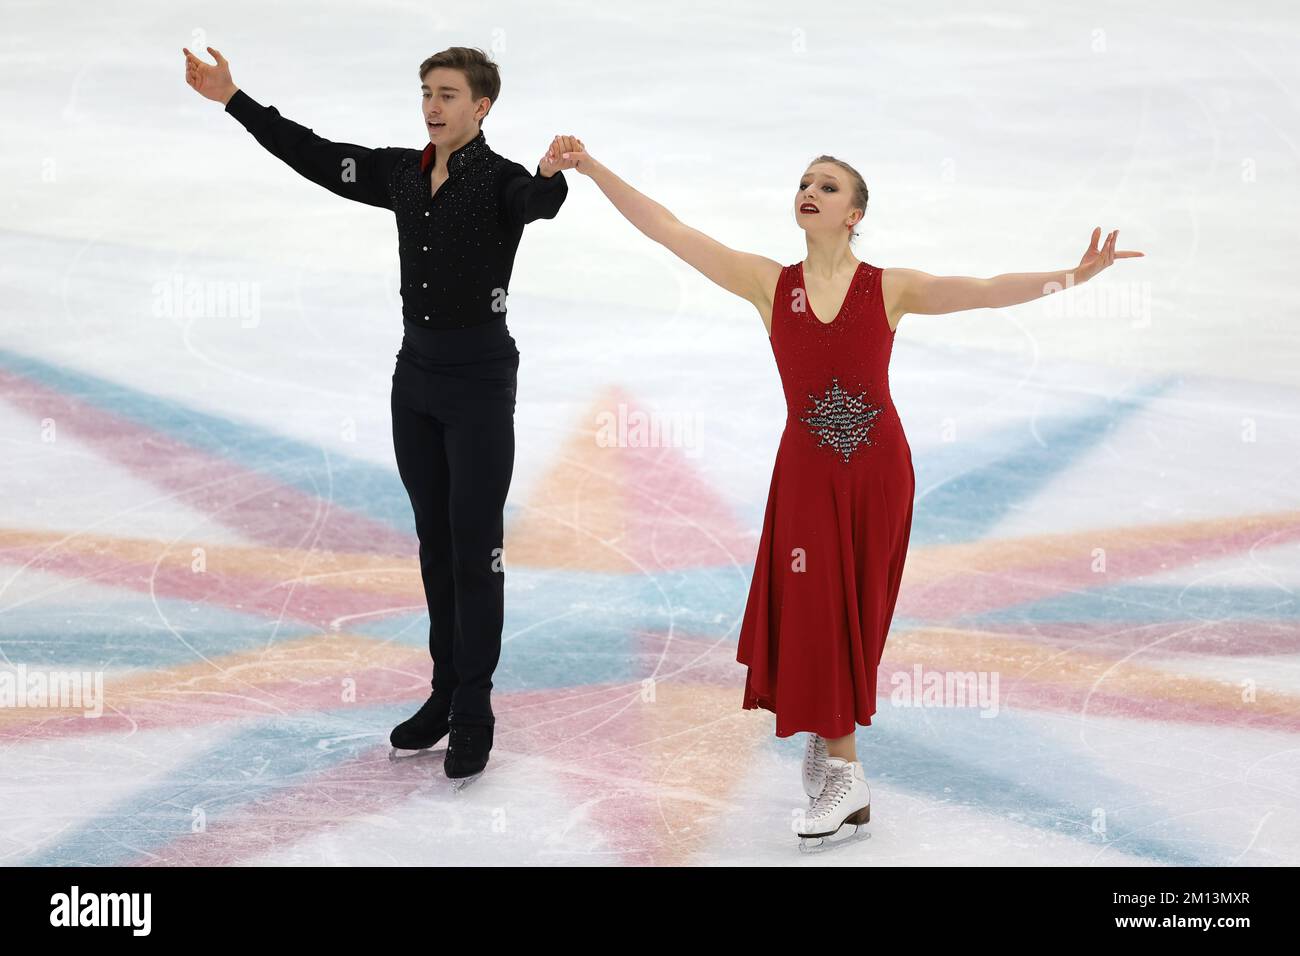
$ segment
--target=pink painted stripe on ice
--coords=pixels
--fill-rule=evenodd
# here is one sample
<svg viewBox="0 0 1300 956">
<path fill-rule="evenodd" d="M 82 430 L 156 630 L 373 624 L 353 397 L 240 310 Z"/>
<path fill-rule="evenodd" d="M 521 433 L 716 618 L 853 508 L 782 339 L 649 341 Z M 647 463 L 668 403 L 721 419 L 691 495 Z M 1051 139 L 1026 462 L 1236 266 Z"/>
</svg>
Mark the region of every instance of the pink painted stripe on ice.
<svg viewBox="0 0 1300 956">
<path fill-rule="evenodd" d="M 53 417 L 60 428 L 140 478 L 174 493 L 175 501 L 210 515 L 214 520 L 260 543 L 293 548 L 400 554 L 412 553 L 416 546 L 414 536 L 206 452 L 9 371 L 0 369 L 0 393 L 11 403 L 39 417 Z"/>
<path fill-rule="evenodd" d="M 1257 545 L 1261 537 L 1258 525 L 1207 533 L 1190 527 L 1185 534 L 1175 525 L 1164 539 L 1141 546 L 1129 547 L 1119 544 L 1107 547 L 1107 569 L 1105 573 L 1093 573 L 1090 553 L 1080 550 L 1062 554 L 1061 545 L 1051 545 L 1052 552 L 1033 551 L 1027 541 L 1025 563 L 980 569 L 977 549 L 971 556 L 973 566 L 968 573 L 954 573 L 910 585 L 905 569 L 896 614 L 918 622 L 936 623 L 1060 596 L 1064 592 L 1077 592 L 1105 588 L 1201 561 L 1207 561 L 1243 553 Z M 1300 523 L 1289 514 L 1278 516 L 1277 525 L 1269 529 L 1270 548 L 1300 539 Z M 1097 538 L 1102 544 L 1121 535 L 1123 528 L 1098 529 Z M 1150 528 L 1141 529 L 1149 542 Z"/>
<path fill-rule="evenodd" d="M 283 583 L 255 573 L 242 574 L 211 568 L 200 574 L 171 563 L 146 563 L 127 561 L 103 554 L 91 554 L 40 547 L 13 547 L 0 551 L 0 557 L 7 563 L 20 564 L 32 571 L 51 572 L 91 582 L 174 599 L 200 602 L 276 619 L 286 619 L 324 629 L 339 619 L 354 620 L 358 615 L 373 621 L 396 615 L 417 613 L 426 605 L 420 592 L 379 592 L 372 590 L 350 590 L 333 584 L 317 587 L 298 581 Z"/>
</svg>

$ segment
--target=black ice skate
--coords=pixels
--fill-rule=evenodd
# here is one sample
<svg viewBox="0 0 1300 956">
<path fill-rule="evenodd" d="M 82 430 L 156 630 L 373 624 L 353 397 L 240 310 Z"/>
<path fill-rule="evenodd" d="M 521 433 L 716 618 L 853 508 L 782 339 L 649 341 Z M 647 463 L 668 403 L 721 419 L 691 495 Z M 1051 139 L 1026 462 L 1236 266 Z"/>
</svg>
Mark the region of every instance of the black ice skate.
<svg viewBox="0 0 1300 956">
<path fill-rule="evenodd" d="M 444 760 L 444 770 L 448 778 L 454 780 L 457 791 L 478 777 L 486 767 L 493 740 L 493 727 L 489 725 L 452 723 L 450 729 L 450 741 Z"/>
<path fill-rule="evenodd" d="M 413 756 L 432 747 L 449 733 L 448 717 L 451 704 L 432 695 L 412 717 L 396 726 L 390 734 L 390 742 L 393 748 L 389 759 L 398 759 Z"/>
</svg>

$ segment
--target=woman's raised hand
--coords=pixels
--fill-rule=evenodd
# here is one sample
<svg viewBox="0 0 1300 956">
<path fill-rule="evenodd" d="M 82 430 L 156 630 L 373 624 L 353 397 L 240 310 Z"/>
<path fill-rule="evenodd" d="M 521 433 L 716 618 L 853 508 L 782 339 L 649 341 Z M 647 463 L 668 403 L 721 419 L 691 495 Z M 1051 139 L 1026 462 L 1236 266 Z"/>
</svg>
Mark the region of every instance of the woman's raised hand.
<svg viewBox="0 0 1300 956">
<path fill-rule="evenodd" d="M 1144 253 L 1137 251 L 1115 251 L 1115 245 L 1119 230 L 1109 233 L 1106 240 L 1099 249 L 1098 242 L 1101 232 L 1100 227 L 1096 227 L 1092 234 L 1089 248 L 1085 252 L 1078 267 L 1074 271 L 1076 281 L 1086 281 L 1113 263 L 1116 258 L 1133 257 L 1142 257 Z"/>
<path fill-rule="evenodd" d="M 216 65 L 211 65 L 204 62 L 186 48 L 182 48 L 186 58 L 186 82 L 201 95 L 208 99 L 226 104 L 238 89 L 232 79 L 228 62 L 215 48 L 208 46 L 207 50 L 216 59 Z"/>
</svg>

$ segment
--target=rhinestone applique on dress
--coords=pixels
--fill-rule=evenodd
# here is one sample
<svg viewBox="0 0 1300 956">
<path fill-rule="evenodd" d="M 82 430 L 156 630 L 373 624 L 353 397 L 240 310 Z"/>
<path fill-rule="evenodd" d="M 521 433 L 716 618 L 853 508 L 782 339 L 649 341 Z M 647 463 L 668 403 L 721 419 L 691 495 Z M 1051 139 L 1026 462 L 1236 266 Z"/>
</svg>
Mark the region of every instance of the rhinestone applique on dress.
<svg viewBox="0 0 1300 956">
<path fill-rule="evenodd" d="M 806 424 L 813 436 L 819 438 L 818 446 L 829 445 L 842 455 L 845 463 L 861 445 L 869 445 L 868 432 L 883 410 L 882 406 L 864 401 L 865 392 L 854 396 L 843 390 L 835 377 L 830 386 L 821 398 L 809 394 L 812 404 L 800 421 Z"/>
</svg>

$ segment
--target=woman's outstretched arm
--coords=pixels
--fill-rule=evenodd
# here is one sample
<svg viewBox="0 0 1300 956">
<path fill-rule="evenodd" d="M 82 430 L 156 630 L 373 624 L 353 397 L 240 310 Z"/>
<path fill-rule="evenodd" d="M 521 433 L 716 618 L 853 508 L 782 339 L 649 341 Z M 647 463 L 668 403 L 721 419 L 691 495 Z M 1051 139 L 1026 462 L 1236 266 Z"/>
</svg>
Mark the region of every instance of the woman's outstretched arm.
<svg viewBox="0 0 1300 956">
<path fill-rule="evenodd" d="M 682 222 L 668 209 L 628 184 L 583 149 L 562 153 L 562 158 L 572 162 L 579 173 L 592 179 L 623 216 L 645 235 L 664 246 L 717 285 L 753 304 L 767 324 L 771 322 L 772 297 L 782 266 L 772 259 L 731 249 L 700 231 Z"/>
<path fill-rule="evenodd" d="M 1002 274 L 991 278 L 978 278 L 962 276 L 936 276 L 916 270 L 896 268 L 885 269 L 883 275 L 890 314 L 900 316 L 904 314 L 944 314 L 978 308 L 1000 308 L 1026 302 L 1089 280 L 1119 258 L 1144 256 L 1140 251 L 1116 251 L 1115 246 L 1119 230 L 1112 231 L 1099 249 L 1100 226 L 1092 234 L 1089 246 L 1076 268 L 1051 272 Z"/>
</svg>

